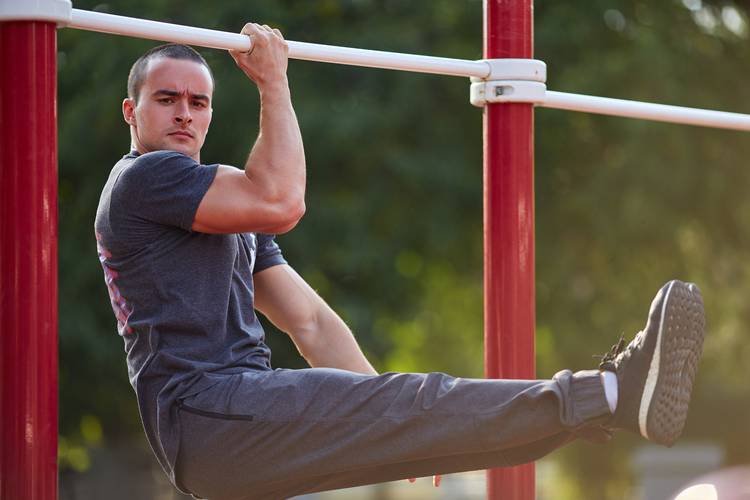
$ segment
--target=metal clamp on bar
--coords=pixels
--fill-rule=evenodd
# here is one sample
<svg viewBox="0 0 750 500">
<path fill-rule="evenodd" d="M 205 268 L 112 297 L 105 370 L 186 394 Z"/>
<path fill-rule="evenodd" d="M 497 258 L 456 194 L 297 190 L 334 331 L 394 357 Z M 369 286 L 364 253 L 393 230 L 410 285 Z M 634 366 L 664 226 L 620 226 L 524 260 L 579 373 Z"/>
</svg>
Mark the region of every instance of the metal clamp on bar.
<svg viewBox="0 0 750 500">
<path fill-rule="evenodd" d="M 546 87 L 545 83 L 526 81 L 480 81 L 470 85 L 470 100 L 471 104 L 478 107 L 482 107 L 488 103 L 513 102 L 536 103 L 544 102 L 546 93 Z"/>
<path fill-rule="evenodd" d="M 470 101 L 473 106 L 482 107 L 488 103 L 514 102 L 535 103 L 545 102 L 546 90 L 546 64 L 542 61 L 530 59 L 496 59 L 483 61 L 488 64 L 490 70 L 488 76 L 484 78 L 471 77 Z"/>
<path fill-rule="evenodd" d="M 0 22 L 11 21 L 45 21 L 56 22 L 60 27 L 65 26 L 70 23 L 72 14 L 72 5 L 70 0 L 30 0 L 26 1 L 6 0 L 0 0 Z"/>
</svg>

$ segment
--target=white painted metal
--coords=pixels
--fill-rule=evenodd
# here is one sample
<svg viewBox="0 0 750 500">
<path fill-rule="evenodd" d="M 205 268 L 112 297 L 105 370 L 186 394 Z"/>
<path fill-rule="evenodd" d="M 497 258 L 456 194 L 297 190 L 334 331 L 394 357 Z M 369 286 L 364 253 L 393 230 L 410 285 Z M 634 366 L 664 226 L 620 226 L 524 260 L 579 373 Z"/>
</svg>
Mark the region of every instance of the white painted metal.
<svg viewBox="0 0 750 500">
<path fill-rule="evenodd" d="M 750 131 L 750 115 L 675 106 L 627 100 L 607 98 L 584 95 L 547 91 L 544 101 L 538 106 L 556 109 L 584 112 L 665 122 L 739 130 Z"/>
<path fill-rule="evenodd" d="M 483 61 L 490 65 L 490 73 L 485 77 L 478 78 L 474 77 L 470 78 L 474 82 L 489 80 L 515 80 L 532 81 L 546 83 L 547 70 L 546 63 L 542 61 L 533 59 L 525 59 L 503 58 L 501 59 L 488 59 Z"/>
<path fill-rule="evenodd" d="M 542 82 L 522 80 L 509 81 L 507 80 L 492 80 L 490 81 L 481 81 L 472 83 L 470 87 L 470 100 L 471 104 L 478 107 L 482 107 L 488 103 L 513 102 L 536 103 L 540 103 L 545 100 L 546 90 L 546 85 Z"/>
<path fill-rule="evenodd" d="M 332 46 L 302 42 L 288 41 L 290 58 L 350 65 L 467 77 L 486 77 L 491 72 L 488 62 L 436 57 Z M 73 9 L 69 27 L 102 32 L 221 49 L 248 50 L 252 47 L 248 36 L 212 30 L 88 11 L 77 9 Z"/>
<path fill-rule="evenodd" d="M 162 22 L 134 18 L 77 9 L 73 9 L 71 21 L 68 27 L 92 31 L 163 41 L 186 44 L 219 49 L 250 50 L 251 46 L 249 37 L 238 33 L 231 33 L 208 29 L 191 27 Z"/>
<path fill-rule="evenodd" d="M 71 1 L 67 0 L 0 0 L 0 21 L 14 21 L 27 20 L 50 21 L 56 22 L 60 25 L 65 25 L 70 21 L 72 8 Z"/>
<path fill-rule="evenodd" d="M 289 57 L 297 59 L 387 69 L 454 76 L 475 77 L 485 78 L 490 72 L 490 68 L 486 61 L 476 61 L 388 52 L 317 44 L 302 42 L 289 42 Z"/>
</svg>

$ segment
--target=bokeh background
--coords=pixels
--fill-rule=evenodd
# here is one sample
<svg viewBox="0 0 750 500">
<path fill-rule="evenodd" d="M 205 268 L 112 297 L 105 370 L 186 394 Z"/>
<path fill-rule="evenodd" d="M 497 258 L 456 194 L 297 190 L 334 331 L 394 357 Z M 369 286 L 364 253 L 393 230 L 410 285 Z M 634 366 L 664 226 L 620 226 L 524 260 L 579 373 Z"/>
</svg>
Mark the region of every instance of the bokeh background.
<svg viewBox="0 0 750 500">
<path fill-rule="evenodd" d="M 643 325 L 651 297 L 664 281 L 677 277 L 699 283 L 706 300 L 708 325 L 706 345 L 684 441 L 708 444 L 720 450 L 723 465 L 750 463 L 750 195 L 750 139 L 743 133 L 540 109 L 536 111 L 537 376 L 549 377 L 562 367 L 587 368 L 624 332 L 629 337 Z M 309 181 L 306 216 L 295 230 L 278 238 L 287 259 L 347 321 L 378 371 L 442 371 L 465 377 L 482 377 L 482 112 L 468 104 L 469 80 L 290 60 L 289 81 L 305 143 Z M 150 454 L 143 432 L 96 252 L 93 225 L 98 196 L 112 166 L 128 150 L 129 136 L 120 111 L 130 64 L 155 42 L 73 30 L 59 31 L 60 268 L 60 462 L 62 499 L 177 498 Z M 548 64 L 548 89 L 750 113 L 749 1 L 700 0 L 630 1 L 535 2 L 535 56 Z M 482 2 L 478 0 L 255 0 L 114 0 L 107 3 L 79 0 L 74 7 L 236 32 L 249 20 L 276 26 L 291 40 L 471 59 L 482 58 Z M 608 446 L 574 444 L 546 459 L 541 469 L 557 471 L 540 479 L 540 490 L 554 492 L 549 498 L 617 499 L 637 496 L 633 457 L 642 440 L 621 434 Z M 241 166 L 258 132 L 258 93 L 224 51 L 202 49 L 216 76 L 213 122 L 201 160 Z M 305 367 L 289 339 L 266 322 L 275 367 Z"/>
</svg>

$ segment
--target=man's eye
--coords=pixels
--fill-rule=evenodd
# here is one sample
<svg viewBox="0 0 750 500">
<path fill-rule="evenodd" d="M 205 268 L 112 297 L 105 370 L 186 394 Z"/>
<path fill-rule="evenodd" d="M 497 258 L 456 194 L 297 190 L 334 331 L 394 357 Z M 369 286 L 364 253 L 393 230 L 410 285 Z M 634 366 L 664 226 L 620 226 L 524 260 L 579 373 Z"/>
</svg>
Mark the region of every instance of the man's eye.
<svg viewBox="0 0 750 500">
<path fill-rule="evenodd" d="M 159 99 L 159 102 L 167 104 L 171 104 L 173 101 L 173 99 L 169 98 L 161 98 L 163 99 Z"/>
<path fill-rule="evenodd" d="M 201 101 L 194 101 L 193 104 L 194 106 L 202 108 L 206 107 L 206 104 Z"/>
</svg>

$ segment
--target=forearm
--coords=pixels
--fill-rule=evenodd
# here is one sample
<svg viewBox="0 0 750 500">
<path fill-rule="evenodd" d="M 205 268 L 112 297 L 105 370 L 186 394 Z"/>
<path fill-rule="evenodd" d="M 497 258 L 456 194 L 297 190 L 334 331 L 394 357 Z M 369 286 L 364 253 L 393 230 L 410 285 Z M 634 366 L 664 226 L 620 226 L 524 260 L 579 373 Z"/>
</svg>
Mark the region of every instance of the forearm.
<svg viewBox="0 0 750 500">
<path fill-rule="evenodd" d="M 368 361 L 357 343 L 351 331 L 340 317 L 327 307 L 328 310 L 321 313 L 311 327 L 301 331 L 294 332 L 290 334 L 300 352 L 312 367 L 326 367 L 342 369 L 365 374 L 377 374 L 377 372 Z"/>
<path fill-rule="evenodd" d="M 271 198 L 282 198 L 289 197 L 303 201 L 306 181 L 306 173 L 303 143 L 298 123 L 291 101 L 290 93 L 287 81 L 284 79 L 259 88 L 261 98 L 260 125 L 259 135 L 245 165 L 245 175 L 262 189 Z"/>
<path fill-rule="evenodd" d="M 255 307 L 261 312 L 278 328 L 288 334 L 301 354 L 312 367 L 326 367 L 342 369 L 367 374 L 377 374 L 360 349 L 352 333 L 345 323 L 321 297 L 288 265 L 274 266 L 255 274 Z"/>
</svg>

